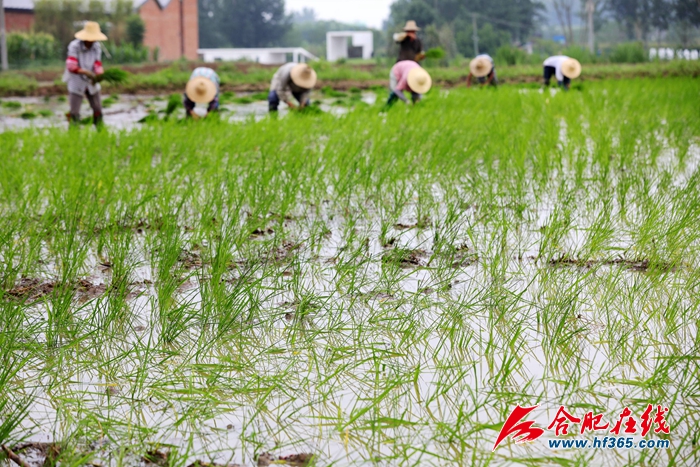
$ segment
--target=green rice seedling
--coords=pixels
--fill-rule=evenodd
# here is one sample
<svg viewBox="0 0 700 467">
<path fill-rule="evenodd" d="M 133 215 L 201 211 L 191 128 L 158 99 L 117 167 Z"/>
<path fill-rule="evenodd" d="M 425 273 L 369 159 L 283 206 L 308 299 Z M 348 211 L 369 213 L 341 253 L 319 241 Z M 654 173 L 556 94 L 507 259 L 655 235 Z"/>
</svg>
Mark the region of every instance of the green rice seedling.
<svg viewBox="0 0 700 467">
<path fill-rule="evenodd" d="M 590 82 L 578 93 L 501 86 L 494 92 L 443 88 L 415 106 L 397 106 L 381 114 L 378 107 L 355 106 L 338 116 L 323 111 L 244 121 L 162 122 L 125 131 L 81 132 L 32 128 L 0 133 L 0 344 L 9 369 L 0 371 L 0 385 L 11 409 L 19 407 L 3 438 L 16 447 L 21 437 L 49 431 L 59 447 L 47 463 L 109 462 L 124 466 L 149 461 L 165 465 L 247 464 L 295 460 L 337 465 L 392 463 L 429 465 L 562 464 L 591 465 L 693 465 L 698 381 L 698 232 L 698 85 L 692 78 Z M 646 437 L 672 441 L 669 450 L 550 450 L 548 426 L 560 404 L 579 418 L 589 409 L 613 422 L 626 405 L 639 418 L 649 403 L 667 405 L 671 433 Z M 516 444 L 509 437 L 493 452 L 495 437 L 516 405 L 540 406 L 527 417 L 547 432 L 541 440 Z M 190 70 L 177 63 L 160 76 L 171 85 L 189 77 Z M 363 71 L 384 81 L 388 70 Z M 18 453 L 32 459 L 28 447 Z"/>
<path fill-rule="evenodd" d="M 8 109 L 12 109 L 14 110 L 22 108 L 22 104 L 20 102 L 16 101 L 4 101 L 2 104 L 3 107 Z"/>
<path fill-rule="evenodd" d="M 50 110 L 46 109 L 43 109 L 38 111 L 38 114 L 43 117 L 47 118 L 52 117 L 54 116 L 54 112 Z"/>
<path fill-rule="evenodd" d="M 111 84 L 121 84 L 127 82 L 130 76 L 129 73 L 119 68 L 113 67 L 105 70 L 101 76 L 100 74 L 101 81 L 105 81 Z"/>
<path fill-rule="evenodd" d="M 36 113 L 32 111 L 26 111 L 20 114 L 20 118 L 27 120 L 29 120 L 33 119 L 37 117 L 37 113 Z"/>
</svg>

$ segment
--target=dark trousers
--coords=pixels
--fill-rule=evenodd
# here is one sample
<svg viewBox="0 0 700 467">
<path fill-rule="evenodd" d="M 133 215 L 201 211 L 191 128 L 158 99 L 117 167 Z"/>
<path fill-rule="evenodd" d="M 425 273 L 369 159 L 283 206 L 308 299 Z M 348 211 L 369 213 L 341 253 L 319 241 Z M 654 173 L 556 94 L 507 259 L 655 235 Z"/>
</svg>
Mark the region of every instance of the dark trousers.
<svg viewBox="0 0 700 467">
<path fill-rule="evenodd" d="M 99 92 L 91 96 L 87 90 L 84 95 L 69 93 L 69 100 L 70 110 L 69 117 L 71 123 L 78 123 L 80 120 L 80 111 L 84 96 L 87 97 L 87 99 L 93 112 L 93 121 L 97 126 L 102 120 L 102 112 L 101 97 Z"/>
<path fill-rule="evenodd" d="M 187 118 L 191 118 L 191 112 L 195 109 L 196 104 L 188 98 L 186 94 L 183 94 L 183 105 L 186 111 L 184 116 Z M 218 111 L 220 106 L 218 95 L 208 104 L 207 111 L 209 113 Z"/>
<path fill-rule="evenodd" d="M 544 82 L 545 86 L 549 86 L 551 78 L 556 75 L 556 68 L 551 66 L 544 66 Z M 570 79 L 564 76 L 564 80 L 558 83 L 559 85 L 564 87 L 568 89 L 570 84 Z"/>
<path fill-rule="evenodd" d="M 269 112 L 277 112 L 280 103 L 280 99 L 276 91 L 270 91 L 268 96 Z M 307 98 L 305 102 L 302 102 L 302 98 L 303 94 L 302 92 L 292 92 L 294 98 L 298 101 L 300 105 L 305 105 L 305 106 L 310 104 L 310 100 Z"/>
<path fill-rule="evenodd" d="M 395 91 L 391 91 L 386 105 L 389 106 L 393 105 L 394 103 L 400 99 L 396 93 Z M 421 100 L 421 95 L 413 92 L 411 92 L 412 100 L 413 104 Z"/>
</svg>

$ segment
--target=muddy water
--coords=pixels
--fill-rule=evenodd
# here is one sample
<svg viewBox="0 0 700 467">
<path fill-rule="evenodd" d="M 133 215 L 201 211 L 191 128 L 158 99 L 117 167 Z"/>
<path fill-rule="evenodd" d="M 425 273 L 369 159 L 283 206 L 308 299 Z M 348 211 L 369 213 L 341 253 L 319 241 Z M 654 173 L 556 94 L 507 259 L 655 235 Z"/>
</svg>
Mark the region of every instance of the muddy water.
<svg viewBox="0 0 700 467">
<path fill-rule="evenodd" d="M 64 97 L 16 97 L 0 99 L 0 132 L 35 127 L 68 127 L 66 115 L 70 108 Z M 162 117 L 167 104 L 168 96 L 141 96 L 127 95 L 109 96 L 105 95 L 101 97 L 106 104 L 103 112 L 105 125 L 113 129 L 129 129 L 139 126 L 139 121 L 154 111 Z M 266 101 L 257 101 L 249 104 L 235 104 L 231 103 L 222 105 L 222 118 L 231 121 L 242 121 L 252 118 L 257 120 L 265 117 L 268 113 L 268 105 Z M 313 98 L 320 102 L 320 109 L 338 116 L 346 113 L 350 107 L 337 105 L 338 99 L 328 99 L 320 95 Z M 373 93 L 364 93 L 361 97 L 362 102 L 373 105 L 378 97 Z M 86 117 L 92 114 L 86 99 L 81 109 L 81 116 Z M 279 114 L 283 117 L 288 111 L 288 106 L 281 104 Z M 177 118 L 184 118 L 184 110 L 180 107 L 175 113 Z M 243 93 L 237 97 L 247 97 Z"/>
</svg>

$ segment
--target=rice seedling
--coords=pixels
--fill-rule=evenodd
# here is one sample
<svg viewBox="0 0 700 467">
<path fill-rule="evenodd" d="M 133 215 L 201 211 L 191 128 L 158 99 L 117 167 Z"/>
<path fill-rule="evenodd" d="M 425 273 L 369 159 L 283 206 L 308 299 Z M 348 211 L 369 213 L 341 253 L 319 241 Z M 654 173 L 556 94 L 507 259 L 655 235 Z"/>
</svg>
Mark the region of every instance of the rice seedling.
<svg viewBox="0 0 700 467">
<path fill-rule="evenodd" d="M 217 119 L 193 122 L 159 120 L 129 131 L 70 131 L 32 128 L 0 135 L 0 359 L 0 441 L 19 459 L 35 464 L 118 465 L 501 465 L 697 465 L 699 313 L 700 129 L 697 79 L 677 78 L 587 83 L 575 93 L 504 86 L 495 91 L 437 90 L 416 106 L 358 106 L 338 117 L 314 107 L 282 117 L 230 123 Z M 500 428 L 515 406 L 540 406 L 527 417 L 545 429 L 562 405 L 579 418 L 589 409 L 613 425 L 626 406 L 640 419 L 648 404 L 668 406 L 669 434 L 655 432 L 645 439 L 670 440 L 670 449 L 553 449 L 547 441 L 558 439 L 552 429 L 536 442 L 517 444 L 510 437 L 493 451 Z M 594 438 L 571 424 L 578 439 Z"/>
</svg>

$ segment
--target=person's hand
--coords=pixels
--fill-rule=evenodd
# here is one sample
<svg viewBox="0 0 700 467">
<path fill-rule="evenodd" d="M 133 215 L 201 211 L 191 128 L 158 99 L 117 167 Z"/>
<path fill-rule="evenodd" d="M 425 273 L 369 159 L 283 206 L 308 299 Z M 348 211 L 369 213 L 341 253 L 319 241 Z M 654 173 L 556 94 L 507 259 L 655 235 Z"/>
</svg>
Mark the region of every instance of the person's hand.
<svg viewBox="0 0 700 467">
<path fill-rule="evenodd" d="M 286 102 L 290 109 L 293 109 L 297 107 L 294 103 L 290 101 L 291 102 Z"/>
<path fill-rule="evenodd" d="M 104 77 L 103 74 L 95 74 L 94 76 L 93 83 L 98 83 L 102 81 Z"/>
<path fill-rule="evenodd" d="M 90 71 L 86 70 L 81 70 L 81 74 L 82 74 L 92 81 L 94 81 L 96 77 L 94 73 Z"/>
<path fill-rule="evenodd" d="M 193 110 L 191 111 L 189 111 L 190 116 L 195 120 L 199 120 L 201 117 Z"/>
</svg>

